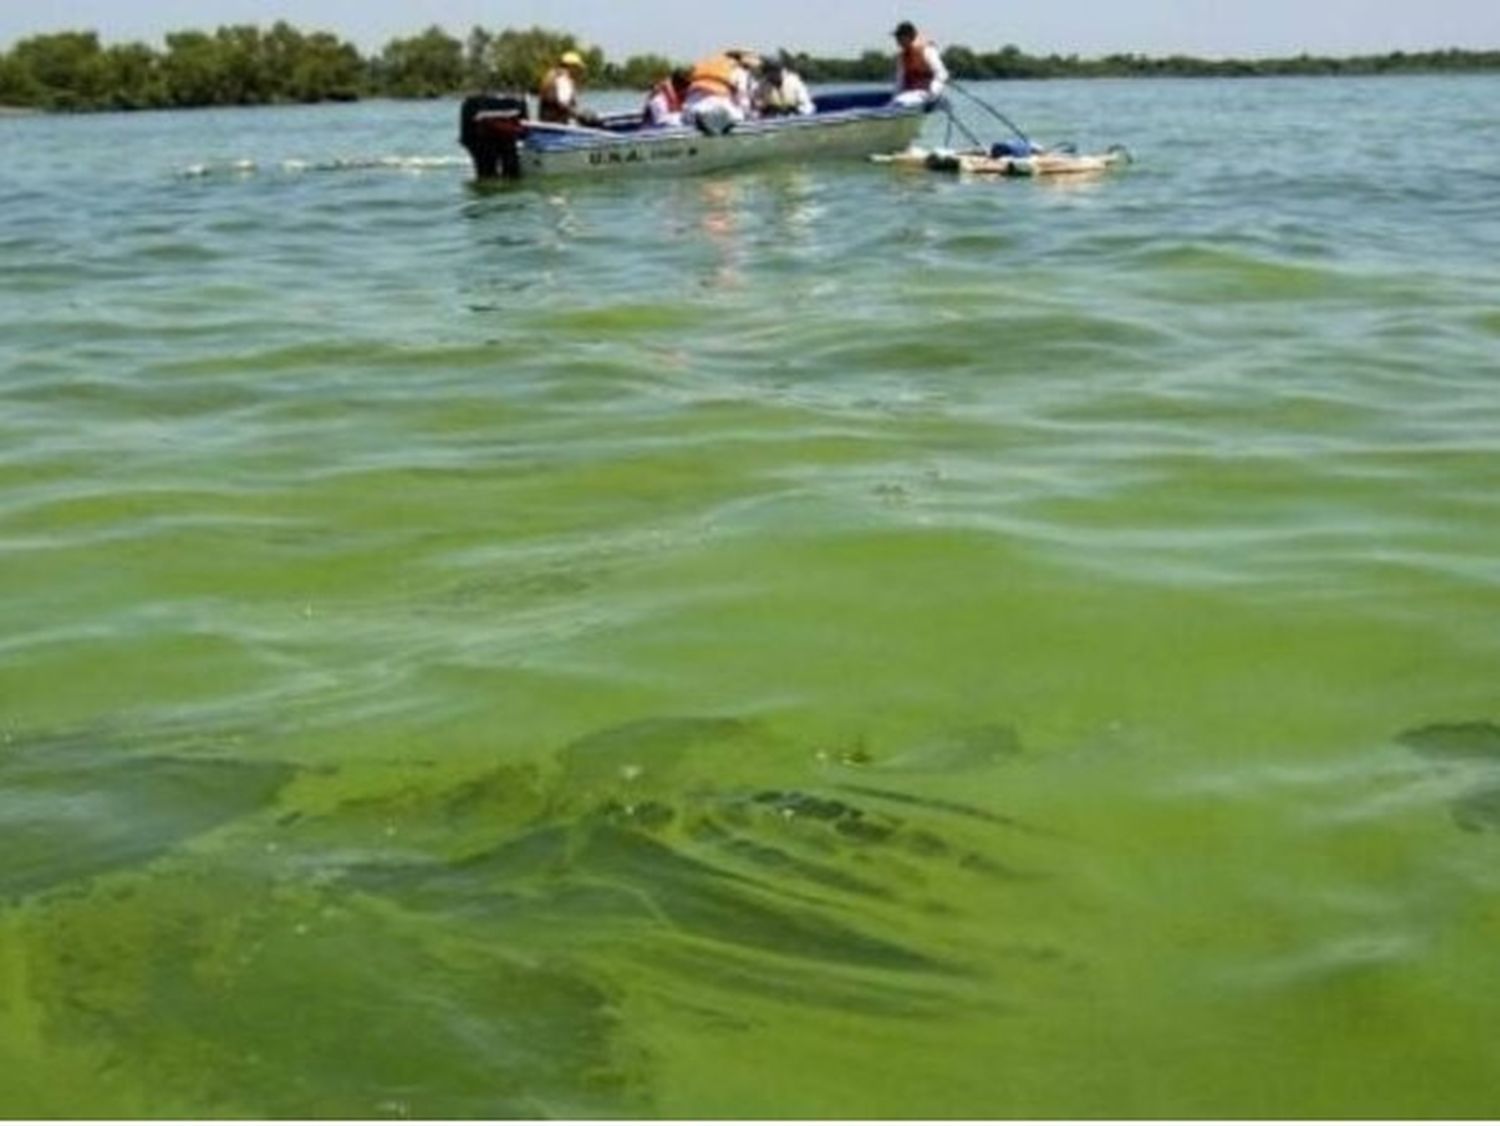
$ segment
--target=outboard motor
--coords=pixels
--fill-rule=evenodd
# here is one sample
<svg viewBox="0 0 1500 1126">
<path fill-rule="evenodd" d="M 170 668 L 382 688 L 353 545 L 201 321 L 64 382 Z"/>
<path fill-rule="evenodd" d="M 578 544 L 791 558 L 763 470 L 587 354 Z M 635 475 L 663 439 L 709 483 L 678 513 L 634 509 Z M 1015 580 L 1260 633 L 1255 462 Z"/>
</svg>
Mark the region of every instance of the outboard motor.
<svg viewBox="0 0 1500 1126">
<path fill-rule="evenodd" d="M 460 142 L 469 151 L 478 179 L 517 179 L 522 175 L 519 146 L 527 131 L 527 104 L 524 96 L 510 95 L 479 94 L 466 98 L 461 107 Z"/>
</svg>

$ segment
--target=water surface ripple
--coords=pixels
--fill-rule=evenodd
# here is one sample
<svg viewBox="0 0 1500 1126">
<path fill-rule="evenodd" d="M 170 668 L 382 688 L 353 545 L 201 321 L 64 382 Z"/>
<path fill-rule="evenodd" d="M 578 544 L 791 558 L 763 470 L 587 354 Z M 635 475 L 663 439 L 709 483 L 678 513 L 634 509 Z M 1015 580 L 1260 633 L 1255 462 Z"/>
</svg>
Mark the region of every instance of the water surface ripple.
<svg viewBox="0 0 1500 1126">
<path fill-rule="evenodd" d="M 0 1113 L 19 1116 L 1372 1117 L 1492 1115 L 1500 1101 L 1495 944 L 1500 935 L 1500 147 L 1500 80 L 1454 79 L 1011 83 L 984 90 L 1037 137 L 1134 150 L 1128 172 L 1086 183 L 966 182 L 851 163 L 652 183 L 474 189 L 448 102 L 0 121 L 0 883 Z"/>
</svg>

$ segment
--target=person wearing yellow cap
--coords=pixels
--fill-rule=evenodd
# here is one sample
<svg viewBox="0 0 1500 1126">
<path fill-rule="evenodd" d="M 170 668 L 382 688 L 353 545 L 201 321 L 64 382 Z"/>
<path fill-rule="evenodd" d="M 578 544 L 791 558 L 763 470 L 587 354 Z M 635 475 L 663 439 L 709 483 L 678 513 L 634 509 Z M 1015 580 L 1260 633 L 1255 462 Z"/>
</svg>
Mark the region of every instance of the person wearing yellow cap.
<svg viewBox="0 0 1500 1126">
<path fill-rule="evenodd" d="M 580 108 L 578 101 L 578 95 L 587 66 L 582 56 L 576 50 L 568 50 L 561 55 L 557 64 L 546 72 L 539 86 L 539 119 L 543 122 L 558 124 L 575 124 L 596 125 L 599 121 L 598 116 Z"/>
</svg>

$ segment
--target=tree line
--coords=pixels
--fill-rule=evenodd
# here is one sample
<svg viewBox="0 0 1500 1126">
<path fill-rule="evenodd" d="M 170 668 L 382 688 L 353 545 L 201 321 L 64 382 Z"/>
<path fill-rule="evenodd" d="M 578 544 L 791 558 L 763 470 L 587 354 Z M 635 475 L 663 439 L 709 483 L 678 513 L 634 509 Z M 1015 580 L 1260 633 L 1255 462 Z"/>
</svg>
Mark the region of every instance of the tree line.
<svg viewBox="0 0 1500 1126">
<path fill-rule="evenodd" d="M 533 89 L 544 70 L 566 50 L 578 50 L 588 61 L 594 84 L 648 87 L 671 69 L 671 61 L 655 56 L 636 56 L 619 65 L 609 62 L 598 48 L 582 45 L 570 34 L 538 28 L 492 32 L 476 26 L 463 41 L 434 26 L 415 36 L 392 40 L 374 57 L 364 57 L 355 45 L 327 32 L 304 33 L 281 20 L 268 29 L 246 25 L 219 27 L 215 32 L 183 31 L 166 34 L 164 50 L 139 43 L 105 46 L 94 31 L 71 31 L 24 38 L 0 56 L 0 105 L 62 111 L 149 109 L 349 101 L 367 97 L 426 98 L 482 89 Z"/>
<path fill-rule="evenodd" d="M 0 105 L 58 111 L 121 110 L 346 101 L 369 97 L 430 98 L 477 90 L 533 90 L 544 70 L 565 50 L 578 50 L 588 62 L 590 84 L 596 87 L 645 89 L 669 72 L 675 61 L 659 55 L 636 55 L 617 63 L 568 33 L 539 28 L 490 31 L 476 26 L 462 40 L 433 25 L 415 36 L 393 39 L 371 58 L 329 31 L 302 32 L 281 20 L 268 29 L 246 25 L 220 27 L 213 33 L 189 30 L 169 33 L 160 49 L 141 43 L 104 45 L 94 31 L 71 31 L 27 37 L 0 55 Z M 1344 75 L 1500 70 L 1500 52 L 1448 50 L 1340 58 L 1312 57 L 1246 60 L 1208 60 L 1179 55 L 1159 58 L 1124 53 L 1086 60 L 1074 55 L 1031 56 L 1013 45 L 985 53 L 961 45 L 945 47 L 944 56 L 955 78 L 971 80 L 1097 77 Z M 811 82 L 885 82 L 892 76 L 892 53 L 870 50 L 854 58 L 831 58 L 784 50 L 780 53 Z"/>
</svg>

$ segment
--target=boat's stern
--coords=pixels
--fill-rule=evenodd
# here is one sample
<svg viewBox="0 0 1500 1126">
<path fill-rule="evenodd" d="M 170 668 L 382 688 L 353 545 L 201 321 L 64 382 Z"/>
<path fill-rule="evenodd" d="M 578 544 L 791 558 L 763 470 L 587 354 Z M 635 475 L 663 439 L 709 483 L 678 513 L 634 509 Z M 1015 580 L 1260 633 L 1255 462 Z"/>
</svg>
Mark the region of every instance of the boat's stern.
<svg viewBox="0 0 1500 1126">
<path fill-rule="evenodd" d="M 520 149 L 528 131 L 528 109 L 524 95 L 477 94 L 464 99 L 460 114 L 460 143 L 469 151 L 478 179 L 518 179 L 521 174 Z"/>
</svg>

